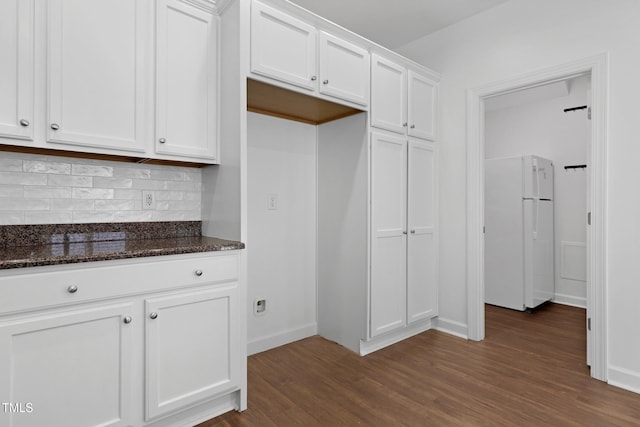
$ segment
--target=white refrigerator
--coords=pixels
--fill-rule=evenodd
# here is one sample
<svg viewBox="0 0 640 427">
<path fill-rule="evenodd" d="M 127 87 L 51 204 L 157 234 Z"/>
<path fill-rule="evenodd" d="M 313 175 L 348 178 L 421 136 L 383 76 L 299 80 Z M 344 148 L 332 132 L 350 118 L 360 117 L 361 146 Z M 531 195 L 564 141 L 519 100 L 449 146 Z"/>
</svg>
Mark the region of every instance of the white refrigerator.
<svg viewBox="0 0 640 427">
<path fill-rule="evenodd" d="M 527 155 L 515 157 L 488 159 L 485 162 L 485 303 L 517 310 L 532 309 L 554 297 L 554 246 L 553 167 L 552 161 L 536 156 Z"/>
</svg>

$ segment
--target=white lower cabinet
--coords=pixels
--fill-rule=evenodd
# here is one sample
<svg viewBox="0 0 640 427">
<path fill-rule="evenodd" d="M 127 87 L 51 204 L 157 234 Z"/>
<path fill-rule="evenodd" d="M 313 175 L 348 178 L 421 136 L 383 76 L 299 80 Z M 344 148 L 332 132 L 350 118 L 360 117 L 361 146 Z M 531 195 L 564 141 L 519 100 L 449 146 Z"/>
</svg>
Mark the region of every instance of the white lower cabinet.
<svg viewBox="0 0 640 427">
<path fill-rule="evenodd" d="M 0 277 L 0 288 L 8 294 L 12 285 L 25 286 L 32 291 L 50 291 L 50 302 L 36 307 L 15 299 L 11 307 L 4 305 L 0 313 L 0 427 L 78 426 L 179 426 L 195 424 L 232 409 L 243 410 L 246 404 L 246 338 L 242 332 L 245 311 L 239 301 L 243 294 L 239 279 L 239 253 L 222 255 L 153 257 L 151 262 L 97 262 L 78 268 L 62 268 L 38 267 L 21 271 L 14 277 L 4 271 Z M 117 271 L 126 271 L 129 278 L 124 284 Z M 150 291 L 143 282 L 153 282 L 154 290 Z M 82 277 L 92 277 L 92 282 L 83 282 Z"/>
<path fill-rule="evenodd" d="M 44 313 L 31 317 L 0 322 L 0 401 L 15 406 L 0 410 L 0 425 L 13 427 L 24 426 L 128 426 L 132 423 L 131 404 L 132 324 L 127 322 L 132 319 L 132 303 L 122 303 L 50 313 Z"/>
<path fill-rule="evenodd" d="M 237 311 L 237 297 L 236 286 L 201 290 L 195 292 L 148 299 L 145 303 L 145 314 L 146 346 L 145 350 L 146 368 L 146 392 L 147 418 L 153 418 L 197 402 L 232 390 L 238 383 L 239 372 L 234 360 L 239 357 L 238 347 L 234 342 L 237 330 L 236 320 L 231 315 Z"/>
</svg>

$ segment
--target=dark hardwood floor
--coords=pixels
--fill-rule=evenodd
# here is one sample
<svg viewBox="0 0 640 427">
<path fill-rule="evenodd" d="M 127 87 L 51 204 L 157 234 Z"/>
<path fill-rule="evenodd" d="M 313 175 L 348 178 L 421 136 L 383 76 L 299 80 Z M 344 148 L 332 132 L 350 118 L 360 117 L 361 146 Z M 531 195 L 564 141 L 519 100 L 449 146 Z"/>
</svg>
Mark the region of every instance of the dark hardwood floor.
<svg viewBox="0 0 640 427">
<path fill-rule="evenodd" d="M 203 423 L 198 427 L 231 426 L 571 426 L 640 426 L 640 395 L 625 391 L 590 378 L 586 361 L 585 310 L 550 303 L 531 314 L 486 306 L 486 339 L 482 342 L 473 342 L 431 330 L 363 358 L 338 345 L 316 336 L 249 357 L 248 365 L 248 410 L 242 413 L 229 413 Z"/>
</svg>

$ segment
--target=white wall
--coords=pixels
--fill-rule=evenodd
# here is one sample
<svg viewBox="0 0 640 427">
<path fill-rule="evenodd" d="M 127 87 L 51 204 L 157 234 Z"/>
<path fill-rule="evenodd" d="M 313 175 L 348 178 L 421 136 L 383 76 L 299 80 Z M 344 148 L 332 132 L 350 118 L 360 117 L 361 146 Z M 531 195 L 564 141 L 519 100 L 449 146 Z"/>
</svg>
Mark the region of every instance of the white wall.
<svg viewBox="0 0 640 427">
<path fill-rule="evenodd" d="M 84 223 L 201 220 L 201 169 L 158 165 L 152 165 L 6 152 L 0 152 L 0 224 Z M 153 191 L 156 200 L 154 209 L 142 209 L 142 190 Z"/>
<path fill-rule="evenodd" d="M 502 5 L 412 43 L 400 49 L 402 53 L 442 73 L 441 88 L 441 249 L 441 274 L 440 311 L 442 317 L 465 323 L 467 310 L 466 270 L 462 266 L 466 265 L 466 117 L 465 94 L 468 89 L 606 52 L 609 56 L 609 85 L 607 183 L 607 269 L 608 375 L 609 381 L 640 392 L 640 339 L 640 310 L 636 307 L 640 297 L 638 281 L 640 274 L 640 227 L 636 226 L 640 208 L 640 199 L 636 196 L 640 173 L 637 163 L 640 153 L 636 128 L 640 122 L 640 110 L 637 106 L 640 89 L 640 56 L 638 52 L 640 4 L 637 0 L 512 0 Z"/>
<path fill-rule="evenodd" d="M 520 156 L 524 154 L 532 154 L 551 159 L 555 167 L 554 197 L 555 251 L 555 301 L 586 308 L 586 211 L 586 169 L 564 170 L 565 165 L 586 164 L 589 130 L 586 110 L 564 113 L 563 109 L 587 105 L 587 93 L 590 84 L 588 75 L 568 81 L 568 94 L 504 108 L 488 109 L 485 114 L 485 158 Z M 501 97 L 518 98 L 525 94 L 515 93 Z M 537 88 L 529 91 L 541 90 Z"/>
<path fill-rule="evenodd" d="M 247 253 L 248 275 L 248 350 L 251 354 L 284 344 L 317 333 L 316 308 L 316 127 L 314 126 L 248 112 L 248 230 Z M 259 317 L 253 314 L 253 302 L 259 298 L 266 299 L 267 313 Z M 277 210 L 268 210 L 267 203 L 269 194 L 277 194 Z"/>
</svg>

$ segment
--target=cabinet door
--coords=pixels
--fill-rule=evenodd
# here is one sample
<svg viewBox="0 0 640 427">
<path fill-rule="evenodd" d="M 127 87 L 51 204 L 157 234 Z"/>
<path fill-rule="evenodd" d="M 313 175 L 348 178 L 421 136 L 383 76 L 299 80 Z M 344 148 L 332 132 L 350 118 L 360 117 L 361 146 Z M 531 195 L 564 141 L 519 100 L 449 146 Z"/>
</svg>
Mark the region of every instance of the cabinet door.
<svg viewBox="0 0 640 427">
<path fill-rule="evenodd" d="M 125 316 L 132 316 L 132 304 L 119 304 L 102 307 L 81 309 L 14 321 L 0 323 L 0 401 L 22 405 L 14 410 L 0 412 L 0 418 L 3 426 L 63 426 L 76 427 L 99 426 L 132 426 L 131 411 L 131 380 L 132 324 L 124 324 Z"/>
<path fill-rule="evenodd" d="M 235 315 L 238 308 L 236 284 L 231 286 L 151 299 L 146 301 L 146 409 L 147 420 L 217 395 L 231 391 L 239 386 L 239 359 L 238 327 Z"/>
<path fill-rule="evenodd" d="M 417 320 L 432 317 L 437 314 L 438 292 L 437 294 L 438 266 L 437 212 L 437 153 L 433 144 L 414 141 L 409 141 L 408 170 L 408 230 L 407 290 L 408 322 L 410 323 Z"/>
<path fill-rule="evenodd" d="M 406 118 L 407 117 L 406 110 L 407 106 L 406 97 L 406 69 L 400 65 L 374 54 L 372 58 L 371 114 L 371 125 L 377 127 L 399 133 L 405 133 L 405 129 L 407 125 Z"/>
<path fill-rule="evenodd" d="M 33 125 L 34 101 L 33 97 L 34 81 L 34 0 L 2 0 L 0 4 L 0 51 L 2 55 L 0 62 L 0 137 L 8 137 L 33 140 Z"/>
<path fill-rule="evenodd" d="M 406 325 L 406 204 L 407 190 L 406 186 L 407 168 L 407 142 L 403 139 L 376 133 L 372 133 L 371 204 L 371 219 L 372 225 L 371 248 L 370 311 L 370 336 L 372 337 Z"/>
<path fill-rule="evenodd" d="M 157 4 L 157 39 L 156 148 L 157 153 L 211 159 L 217 158 L 217 68 L 218 18 L 211 13 L 177 0 L 160 0 Z"/>
<path fill-rule="evenodd" d="M 435 82 L 409 69 L 408 76 L 408 101 L 409 105 L 408 112 L 408 134 L 423 139 L 432 140 L 436 140 L 437 106 L 437 86 Z"/>
<path fill-rule="evenodd" d="M 314 27 L 302 21 L 293 18 L 275 9 L 255 1 L 252 3 L 251 26 L 251 71 L 256 73 L 292 84 L 310 90 L 316 90 L 317 86 L 316 65 L 316 36 L 317 32 Z"/>
<path fill-rule="evenodd" d="M 320 92 L 338 98 L 366 106 L 368 102 L 368 97 L 370 82 L 370 56 L 367 50 L 320 31 L 320 43 L 319 47 L 320 61 Z"/>
<path fill-rule="evenodd" d="M 145 31 L 145 10 L 143 0 L 49 0 L 48 4 L 48 111 L 47 140 L 51 142 L 112 149 L 143 152 L 145 147 L 144 134 L 145 106 L 144 102 L 145 62 L 146 56 L 144 43 L 148 36 Z"/>
</svg>

